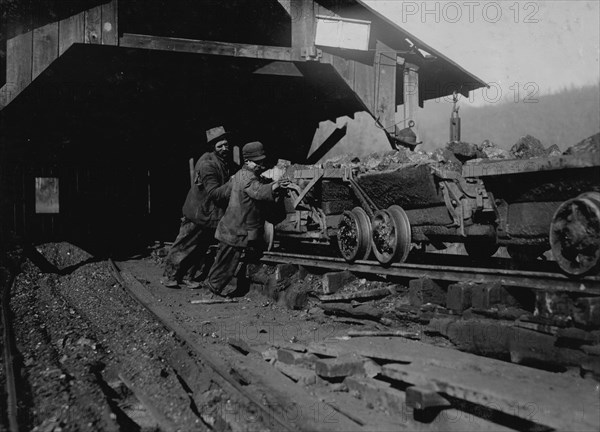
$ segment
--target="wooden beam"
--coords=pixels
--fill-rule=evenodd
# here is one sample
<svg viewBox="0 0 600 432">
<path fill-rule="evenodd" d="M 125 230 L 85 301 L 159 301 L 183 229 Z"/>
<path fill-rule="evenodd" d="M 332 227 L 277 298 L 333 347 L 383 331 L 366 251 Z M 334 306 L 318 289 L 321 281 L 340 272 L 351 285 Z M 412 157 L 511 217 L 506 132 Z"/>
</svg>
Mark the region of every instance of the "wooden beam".
<svg viewBox="0 0 600 432">
<path fill-rule="evenodd" d="M 343 78 L 350 88 L 354 90 L 355 84 L 355 79 L 354 81 L 355 73 L 355 61 L 351 60 L 335 55 L 332 60 L 332 64 L 336 70 Z"/>
<path fill-rule="evenodd" d="M 375 69 L 373 64 L 369 64 L 357 61 L 354 61 L 354 90 L 355 92 L 363 102 L 368 109 L 373 113 L 375 113 L 375 90 Z"/>
<path fill-rule="evenodd" d="M 59 22 L 53 22 L 33 30 L 33 53 L 32 76 L 33 80 L 51 64 L 59 55 Z"/>
<path fill-rule="evenodd" d="M 321 10 L 321 6 L 313 0 L 278 0 L 278 2 L 285 10 L 290 17 L 291 27 L 291 35 L 292 47 L 303 48 L 314 47 L 316 28 L 316 13 Z"/>
<path fill-rule="evenodd" d="M 102 17 L 101 21 L 102 25 L 101 31 L 102 45 L 118 45 L 118 5 L 117 0 L 112 0 L 111 2 L 101 5 L 101 9 Z"/>
<path fill-rule="evenodd" d="M 119 45 L 124 47 L 179 52 L 252 58 L 281 61 L 302 61 L 299 49 L 295 49 L 284 47 L 256 45 L 208 41 L 166 37 L 133 34 L 125 33 L 120 39 Z"/>
<path fill-rule="evenodd" d="M 408 63 L 404 63 L 404 123 L 403 127 L 405 128 L 409 126 L 409 121 L 413 120 L 416 125 L 413 129 L 419 139 L 419 123 L 418 119 L 419 99 L 419 79 L 418 66 Z"/>
<path fill-rule="evenodd" d="M 59 22 L 59 55 L 61 55 L 74 43 L 84 43 L 84 28 L 85 12 L 82 12 L 75 15 L 73 15 L 64 19 Z"/>
<path fill-rule="evenodd" d="M 102 40 L 102 6 L 97 6 L 90 9 L 85 12 L 85 43 L 90 44 L 101 44 Z"/>
<path fill-rule="evenodd" d="M 378 40 L 376 44 L 375 67 L 376 65 L 375 78 L 375 110 L 374 114 L 388 133 L 394 134 L 395 117 L 396 109 L 396 85 L 397 55 L 395 51 L 382 42 Z"/>
<path fill-rule="evenodd" d="M 347 130 L 347 124 L 344 124 L 342 127 L 334 129 L 333 131 L 321 145 L 312 153 L 307 157 L 307 164 L 315 164 L 329 152 L 346 134 Z"/>
<path fill-rule="evenodd" d="M 315 12 L 315 5 L 313 0 L 291 0 L 292 47 L 301 48 L 312 48 L 315 44 L 316 21 Z"/>
<path fill-rule="evenodd" d="M 320 176 L 315 176 L 309 183 L 300 193 L 296 199 L 294 201 L 293 205 L 294 209 L 298 210 L 298 206 L 302 201 L 308 192 L 315 186 L 318 181 L 320 181 L 323 176 L 324 171 Z"/>
<path fill-rule="evenodd" d="M 22 32 L 7 40 L 7 63 L 6 84 L 3 90 L 6 105 L 12 101 L 21 91 L 31 83 L 32 79 L 33 41 L 33 31 Z"/>
</svg>

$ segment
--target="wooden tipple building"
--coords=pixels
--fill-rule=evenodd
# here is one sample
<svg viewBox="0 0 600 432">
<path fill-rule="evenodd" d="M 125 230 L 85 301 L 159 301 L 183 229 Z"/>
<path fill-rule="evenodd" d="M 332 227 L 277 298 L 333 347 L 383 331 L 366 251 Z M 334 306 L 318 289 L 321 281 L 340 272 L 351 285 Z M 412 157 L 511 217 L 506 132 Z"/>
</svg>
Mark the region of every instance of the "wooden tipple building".
<svg viewBox="0 0 600 432">
<path fill-rule="evenodd" d="M 458 92 L 464 94 L 486 84 L 359 0 L 168 0 L 3 0 L 0 30 L 0 232 L 3 243 L 18 237 L 34 242 L 67 240 L 96 253 L 114 252 L 128 246 L 173 238 L 189 182 L 188 159 L 198 157 L 203 150 L 205 129 L 221 124 L 235 131 L 239 145 L 251 139 L 260 139 L 272 155 L 298 163 L 315 163 L 335 145 L 357 139 L 352 127 L 358 113 L 368 116 L 373 138 L 394 141 L 395 133 L 413 118 L 418 124 L 417 111 L 424 101 Z"/>
</svg>

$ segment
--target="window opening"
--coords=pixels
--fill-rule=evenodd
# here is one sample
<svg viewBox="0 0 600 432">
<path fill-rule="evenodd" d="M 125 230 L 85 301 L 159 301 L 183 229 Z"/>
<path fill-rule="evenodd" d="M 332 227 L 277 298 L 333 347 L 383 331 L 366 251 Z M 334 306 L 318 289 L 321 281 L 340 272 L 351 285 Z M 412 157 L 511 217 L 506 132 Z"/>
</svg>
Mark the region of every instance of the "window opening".
<svg viewBox="0 0 600 432">
<path fill-rule="evenodd" d="M 35 177 L 35 193 L 36 197 L 35 206 L 35 212 L 43 214 L 51 213 L 59 213 L 59 179 L 54 177 Z"/>
</svg>

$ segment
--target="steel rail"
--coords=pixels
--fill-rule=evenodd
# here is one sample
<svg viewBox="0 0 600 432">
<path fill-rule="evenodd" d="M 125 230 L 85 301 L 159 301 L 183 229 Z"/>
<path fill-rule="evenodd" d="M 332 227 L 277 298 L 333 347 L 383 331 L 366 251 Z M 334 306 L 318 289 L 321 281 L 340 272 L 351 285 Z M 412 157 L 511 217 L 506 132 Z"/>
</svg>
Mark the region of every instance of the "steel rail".
<svg viewBox="0 0 600 432">
<path fill-rule="evenodd" d="M 180 328 L 167 320 L 163 317 L 148 304 L 136 295 L 132 288 L 127 283 L 113 260 L 109 258 L 108 261 L 110 271 L 118 282 L 130 295 L 134 299 L 164 326 L 174 333 L 178 335 L 181 341 L 185 343 L 189 349 L 195 353 L 200 359 L 232 388 L 240 396 L 249 402 L 264 414 L 266 419 L 272 419 L 277 425 L 279 430 L 292 432 L 297 430 L 286 422 L 267 407 L 263 406 L 263 402 L 250 393 L 225 370 L 219 366 L 209 353 L 199 348 L 187 335 L 182 332 Z"/>
<path fill-rule="evenodd" d="M 385 267 L 374 261 L 359 260 L 353 263 L 348 263 L 343 258 L 305 255 L 291 253 L 265 252 L 260 261 L 264 263 L 286 263 L 335 270 L 400 277 L 415 278 L 427 277 L 433 279 L 444 280 L 454 282 L 472 282 L 477 283 L 498 282 L 507 287 L 528 288 L 538 290 L 560 292 L 574 292 L 582 294 L 600 295 L 600 276 L 591 276 L 580 278 L 570 278 L 564 274 L 547 272 L 450 266 L 445 265 L 441 266 L 423 264 L 401 263 L 395 263 L 390 266 Z"/>
<path fill-rule="evenodd" d="M 13 351 L 14 343 L 14 334 L 12 328 L 12 324 L 10 320 L 10 311 L 9 302 L 11 289 L 14 281 L 14 276 L 11 274 L 1 292 L 1 300 L 2 306 L 0 313 L 3 329 L 3 353 L 6 378 L 7 407 L 7 416 L 9 432 L 19 432 L 18 417 L 18 397 L 14 367 L 14 362 L 15 356 Z"/>
</svg>

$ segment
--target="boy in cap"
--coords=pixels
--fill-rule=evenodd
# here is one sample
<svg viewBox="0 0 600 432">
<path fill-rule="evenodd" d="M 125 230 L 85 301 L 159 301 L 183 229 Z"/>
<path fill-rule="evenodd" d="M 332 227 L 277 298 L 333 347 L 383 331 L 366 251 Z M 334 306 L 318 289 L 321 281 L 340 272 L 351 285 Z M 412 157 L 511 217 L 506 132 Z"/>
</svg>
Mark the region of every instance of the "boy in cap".
<svg viewBox="0 0 600 432">
<path fill-rule="evenodd" d="M 207 144 L 211 151 L 206 152 L 200 157 L 195 166 L 195 182 L 190 189 L 182 209 L 183 215 L 178 235 L 170 250 L 165 262 L 163 285 L 170 288 L 178 288 L 189 269 L 204 258 L 209 247 L 215 243 L 214 236 L 217 225 L 224 213 L 228 202 L 231 190 L 230 178 L 235 170 L 235 166 L 232 162 L 228 139 L 229 134 L 223 127 L 219 126 L 206 131 Z M 198 288 L 200 283 L 191 280 L 184 282 L 188 288 Z"/>
<path fill-rule="evenodd" d="M 267 183 L 259 177 L 266 169 L 265 161 L 266 157 L 262 143 L 258 142 L 252 142 L 244 145 L 242 151 L 244 162 L 243 167 L 232 177 L 231 193 L 230 200 L 224 215 L 217 227 L 215 236 L 219 243 L 219 247 L 213 264 L 207 277 L 205 284 L 213 294 L 228 296 L 234 289 L 224 292 L 225 288 L 233 277 L 245 249 L 249 247 L 255 247 L 262 239 L 265 215 L 260 202 L 273 202 L 281 192 L 286 190 L 289 180 L 281 180 L 271 183 Z"/>
</svg>

